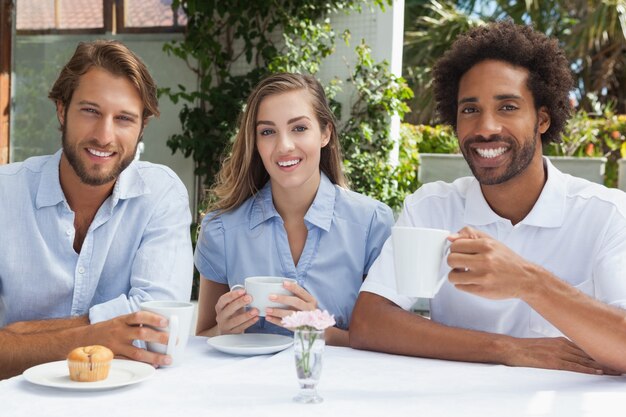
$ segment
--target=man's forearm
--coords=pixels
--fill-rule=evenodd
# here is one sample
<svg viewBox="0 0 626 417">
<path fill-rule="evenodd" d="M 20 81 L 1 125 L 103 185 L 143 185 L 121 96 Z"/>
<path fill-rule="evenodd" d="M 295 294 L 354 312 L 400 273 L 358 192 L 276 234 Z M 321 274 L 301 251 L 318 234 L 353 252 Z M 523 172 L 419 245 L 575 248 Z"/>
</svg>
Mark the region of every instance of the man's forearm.
<svg viewBox="0 0 626 417">
<path fill-rule="evenodd" d="M 448 327 L 405 311 L 384 298 L 371 293 L 363 292 L 359 297 L 353 313 L 353 317 L 350 327 L 350 344 L 353 348 L 372 350 L 404 355 L 473 362 L 500 363 L 506 362 L 503 352 L 510 341 L 510 337 L 476 331 Z"/>
<path fill-rule="evenodd" d="M 16 322 L 5 327 L 4 329 L 14 333 L 23 334 L 44 332 L 60 330 L 83 326 L 90 324 L 87 316 L 76 316 L 78 317 L 54 319 Z"/>
<path fill-rule="evenodd" d="M 532 289 L 523 294 L 522 299 L 527 302 L 530 306 L 598 362 L 621 372 L 626 372 L 626 311 L 609 306 L 589 296 L 581 291 L 544 270 L 537 268 L 539 277 Z"/>
<path fill-rule="evenodd" d="M 0 330 L 0 379 L 8 378 L 20 374 L 30 367 L 42 363 L 64 359 L 71 350 L 81 344 L 81 336 L 84 332 L 85 327 L 73 327 L 60 330 L 41 331 L 34 333 L 18 333 L 6 328 Z"/>
<path fill-rule="evenodd" d="M 360 295 L 354 310 L 350 330 L 350 343 L 352 347 L 405 355 L 450 360 L 502 364 L 512 366 L 521 366 L 563 370 L 593 374 L 605 373 L 616 374 L 615 370 L 603 366 L 566 338 L 520 338 L 446 326 L 405 311 L 386 299 L 377 295 L 365 292 Z"/>
</svg>

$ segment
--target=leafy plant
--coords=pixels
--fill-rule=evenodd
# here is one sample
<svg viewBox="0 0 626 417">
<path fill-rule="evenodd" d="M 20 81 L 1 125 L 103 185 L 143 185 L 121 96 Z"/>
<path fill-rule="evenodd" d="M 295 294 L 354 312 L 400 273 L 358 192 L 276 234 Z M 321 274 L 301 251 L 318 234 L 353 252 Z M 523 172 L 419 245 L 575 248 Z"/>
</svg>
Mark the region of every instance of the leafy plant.
<svg viewBox="0 0 626 417">
<path fill-rule="evenodd" d="M 175 152 L 182 152 L 185 157 L 192 157 L 196 165 L 196 173 L 204 178 L 205 185 L 210 185 L 220 167 L 222 159 L 236 133 L 237 118 L 253 86 L 270 72 L 288 71 L 316 73 L 322 60 L 334 51 L 336 36 L 327 18 L 331 12 L 358 10 L 365 1 L 349 0 L 330 0 L 322 2 L 313 2 L 302 0 L 282 0 L 262 1 L 234 0 L 227 2 L 216 0 L 173 0 L 172 8 L 182 8 L 188 19 L 183 40 L 165 43 L 164 51 L 185 61 L 198 78 L 198 90 L 188 91 L 180 84 L 176 90 L 164 89 L 160 91 L 175 103 L 184 102 L 179 117 L 183 131 L 169 138 L 167 145 Z M 381 0 L 373 2 L 382 8 L 385 2 Z"/>
<path fill-rule="evenodd" d="M 618 115 L 613 112 L 613 107 L 610 103 L 605 106 L 600 104 L 594 107 L 598 113 L 589 113 L 583 109 L 574 113 L 566 126 L 561 143 L 553 143 L 544 148 L 544 154 L 559 156 L 595 157 L 607 157 L 607 162 L 605 176 L 605 185 L 613 187 L 617 186 L 617 160 L 626 157 L 626 115 Z"/>
<path fill-rule="evenodd" d="M 414 123 L 433 123 L 436 118 L 432 98 L 432 79 L 430 71 L 431 66 L 450 46 L 458 34 L 472 27 L 485 22 L 510 18 L 519 24 L 532 24 L 536 29 L 559 39 L 572 66 L 577 88 L 576 93 L 584 110 L 592 111 L 592 103 L 587 99 L 594 93 L 603 105 L 613 101 L 616 111 L 626 114 L 626 0 L 530 0 L 522 1 L 498 0 L 483 2 L 476 0 L 406 0 L 407 8 L 405 23 L 405 58 L 403 62 L 403 71 L 415 93 L 416 98 L 411 106 L 415 111 L 409 119 Z"/>
<path fill-rule="evenodd" d="M 460 151 L 457 138 L 451 127 L 446 125 L 437 125 L 433 126 L 425 125 L 413 125 L 404 123 L 401 127 L 401 131 L 406 136 L 411 136 L 415 142 L 418 150 L 423 153 L 459 153 Z"/>
<path fill-rule="evenodd" d="M 403 54 L 403 72 L 414 93 L 414 98 L 409 106 L 416 111 L 411 113 L 406 121 L 417 124 L 434 122 L 435 117 L 435 104 L 432 89 L 432 68 L 436 61 L 440 57 L 449 49 L 452 42 L 457 36 L 478 25 L 484 24 L 484 20 L 477 16 L 473 16 L 451 1 L 407 0 L 406 5 L 405 28 L 405 36 Z"/>
<path fill-rule="evenodd" d="M 590 116 L 586 111 L 580 111 L 573 114 L 567 125 L 561 137 L 562 142 L 548 144 L 544 149 L 544 154 L 548 155 L 563 156 L 590 157 L 603 156 L 600 137 L 604 122 L 603 118 L 597 118 Z"/>
<path fill-rule="evenodd" d="M 196 173 L 203 176 L 205 185 L 211 185 L 236 131 L 238 115 L 251 89 L 266 73 L 279 71 L 316 73 L 322 60 L 335 51 L 336 35 L 327 17 L 330 12 L 358 10 L 366 1 L 329 1 L 325 2 L 287 1 L 258 2 L 232 1 L 227 8 L 222 1 L 173 1 L 172 7 L 181 7 L 188 17 L 185 40 L 167 43 L 163 50 L 185 60 L 199 78 L 198 91 L 188 91 L 181 85 L 176 92 L 166 88 L 161 92 L 175 102 L 182 100 L 184 104 L 179 116 L 183 131 L 167 140 L 171 150 L 193 158 L 196 164 Z M 394 167 L 389 164 L 390 154 L 394 148 L 394 142 L 390 135 L 390 116 L 396 114 L 401 118 L 409 109 L 405 102 L 412 94 L 403 79 L 392 74 L 386 62 L 377 63 L 372 59 L 370 48 L 362 41 L 356 48 L 356 63 L 347 82 L 355 88 L 355 98 L 345 122 L 338 130 L 345 156 L 344 167 L 354 189 L 394 205 L 397 199 L 397 182 L 394 178 Z M 326 86 L 327 94 L 331 101 L 341 88 L 341 81 L 335 80 Z M 340 120 L 342 108 L 333 100 L 335 111 Z M 377 0 L 374 4 L 382 8 L 390 2 Z M 349 43 L 350 32 L 341 34 L 345 42 Z M 241 70 L 242 66 L 250 69 L 246 72 Z"/>
<path fill-rule="evenodd" d="M 351 77 L 351 81 L 356 89 L 358 97 L 351 108 L 350 117 L 339 133 L 340 139 L 344 153 L 344 169 L 355 190 L 378 199 L 393 207 L 401 204 L 402 200 L 398 201 L 398 186 L 395 173 L 396 168 L 389 163 L 391 153 L 395 145 L 390 133 L 390 116 L 395 113 L 401 118 L 409 109 L 405 101 L 411 97 L 412 93 L 403 79 L 392 74 L 386 62 L 376 63 L 371 59 L 371 50 L 364 42 L 357 47 L 357 62 Z"/>
<path fill-rule="evenodd" d="M 617 183 L 618 159 L 626 157 L 626 115 L 618 115 L 613 112 L 612 106 L 601 106 L 596 109 L 600 112 L 594 114 L 581 110 L 575 112 L 567 124 L 560 143 L 552 143 L 544 147 L 543 154 L 551 156 L 600 157 L 607 157 L 607 162 L 605 176 L 605 186 L 616 187 Z M 401 128 L 400 162 L 395 172 L 399 186 L 399 193 L 407 194 L 415 190 L 419 185 L 415 176 L 419 161 L 418 153 L 459 153 L 458 142 L 450 126 L 437 125 L 433 126 L 402 123 Z"/>
</svg>

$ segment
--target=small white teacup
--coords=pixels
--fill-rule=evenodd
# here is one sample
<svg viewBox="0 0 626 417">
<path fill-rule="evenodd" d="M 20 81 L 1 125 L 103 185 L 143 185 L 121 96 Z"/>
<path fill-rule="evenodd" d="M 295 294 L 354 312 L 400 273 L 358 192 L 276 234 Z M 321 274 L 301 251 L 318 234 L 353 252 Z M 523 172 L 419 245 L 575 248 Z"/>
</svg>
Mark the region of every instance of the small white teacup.
<svg viewBox="0 0 626 417">
<path fill-rule="evenodd" d="M 451 233 L 447 230 L 424 228 L 394 226 L 392 230 L 392 237 L 395 274 L 398 293 L 406 296 L 425 298 L 433 298 L 442 286 L 447 274 L 442 273 L 441 267 L 446 253 L 450 247 L 447 238 Z"/>
<path fill-rule="evenodd" d="M 194 307 L 192 303 L 187 302 L 169 301 L 148 301 L 140 305 L 141 310 L 155 313 L 168 319 L 168 324 L 167 328 L 154 328 L 157 330 L 169 333 L 169 340 L 167 345 L 153 342 L 147 342 L 146 344 L 149 351 L 171 356 L 172 360 L 171 366 L 177 365 L 182 362 L 184 354 L 191 328 Z"/>
<path fill-rule="evenodd" d="M 271 301 L 268 297 L 272 294 L 281 295 L 294 295 L 282 285 L 284 281 L 289 281 L 296 282 L 296 280 L 284 277 L 270 276 L 254 276 L 245 278 L 244 285 L 237 284 L 231 288 L 231 291 L 241 288 L 245 289 L 246 293 L 252 297 L 252 301 L 248 306 L 259 310 L 259 316 L 264 317 L 266 308 L 289 308 L 286 305 Z"/>
</svg>

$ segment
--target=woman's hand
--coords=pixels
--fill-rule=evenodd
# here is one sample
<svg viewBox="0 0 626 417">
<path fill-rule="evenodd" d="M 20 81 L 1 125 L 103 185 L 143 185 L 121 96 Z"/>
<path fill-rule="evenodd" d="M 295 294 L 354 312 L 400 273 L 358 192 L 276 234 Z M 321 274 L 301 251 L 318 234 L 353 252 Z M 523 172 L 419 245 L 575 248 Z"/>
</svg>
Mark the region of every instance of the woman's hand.
<svg viewBox="0 0 626 417">
<path fill-rule="evenodd" d="M 249 304 L 252 300 L 251 296 L 246 294 L 245 289 L 237 289 L 226 293 L 221 296 L 215 306 L 218 335 L 229 334 L 234 334 L 243 333 L 249 327 L 253 325 L 258 321 L 259 311 L 253 308 L 246 312 L 244 307 Z"/>
<path fill-rule="evenodd" d="M 295 311 L 309 311 L 317 309 L 317 300 L 310 293 L 293 281 L 283 281 L 283 287 L 293 293 L 293 295 L 282 295 L 274 294 L 270 295 L 270 301 L 286 305 L 289 308 L 266 308 L 266 320 L 269 322 L 278 326 L 284 327 L 281 323 L 282 318 L 291 314 Z"/>
</svg>

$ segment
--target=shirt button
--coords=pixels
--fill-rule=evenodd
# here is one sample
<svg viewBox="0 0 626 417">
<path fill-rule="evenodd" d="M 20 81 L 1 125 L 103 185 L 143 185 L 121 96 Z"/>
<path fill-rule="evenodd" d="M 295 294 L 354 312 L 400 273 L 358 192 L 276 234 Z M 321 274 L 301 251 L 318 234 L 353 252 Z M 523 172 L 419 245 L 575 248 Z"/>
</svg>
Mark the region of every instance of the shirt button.
<svg viewBox="0 0 626 417">
<path fill-rule="evenodd" d="M 73 232 L 72 233 L 72 229 L 67 229 L 65 233 L 66 233 L 67 236 L 71 236 Z"/>
<path fill-rule="evenodd" d="M 84 274 L 85 272 L 85 268 L 81 266 L 78 269 L 79 274 Z"/>
</svg>

